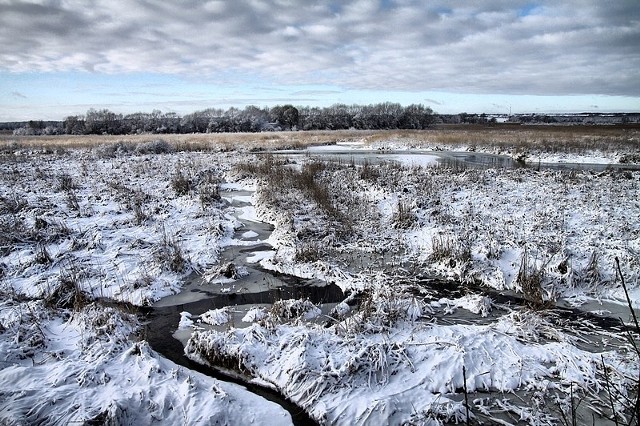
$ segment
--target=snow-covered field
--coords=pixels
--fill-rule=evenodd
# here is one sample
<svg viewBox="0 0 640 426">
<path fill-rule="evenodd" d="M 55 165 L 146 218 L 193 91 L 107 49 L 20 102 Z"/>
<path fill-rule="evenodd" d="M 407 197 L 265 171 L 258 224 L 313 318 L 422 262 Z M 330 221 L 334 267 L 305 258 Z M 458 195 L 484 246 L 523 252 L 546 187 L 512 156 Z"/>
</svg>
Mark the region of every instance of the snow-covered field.
<svg viewBox="0 0 640 426">
<path fill-rule="evenodd" d="M 109 146 L 59 151 L 17 150 L 1 157 L 0 228 L 0 419 L 8 424 L 60 424 L 96 420 L 120 424 L 181 423 L 272 424 L 292 422 L 287 411 L 240 388 L 180 367 L 155 352 L 146 342 L 138 318 L 128 313 L 125 304 L 146 306 L 179 291 L 185 278 L 195 273 L 210 277 L 220 271 L 220 251 L 231 244 L 239 221 L 219 195 L 220 187 L 257 189 L 241 217 L 271 222 L 276 228 L 267 241 L 277 249 L 252 258 L 265 268 L 302 277 L 316 277 L 340 285 L 352 297 L 337 306 L 328 324 L 319 324 L 315 307 L 293 302 L 246 317 L 250 327 L 202 331 L 186 312 L 180 327 L 194 331 L 185 351 L 201 362 L 235 366 L 250 378 L 279 390 L 321 423 L 354 424 L 436 424 L 465 421 L 467 414 L 482 422 L 553 424 L 573 417 L 630 421 L 638 388 L 638 353 L 623 333 L 592 316 L 577 318 L 553 307 L 559 305 L 587 309 L 631 322 L 616 258 L 633 304 L 640 308 L 640 171 L 571 172 L 438 167 L 435 157 L 393 153 L 388 162 L 348 164 L 246 152 L 176 152 L 161 144 L 115 149 Z M 375 142 L 385 149 L 406 147 L 405 140 Z M 577 158 L 574 152 L 558 156 L 570 163 Z M 498 293 L 513 297 L 511 304 L 496 298 Z M 246 230 L 242 238 L 255 239 L 259 234 Z M 201 321 L 220 323 L 212 314 Z"/>
<path fill-rule="evenodd" d="M 233 232 L 234 220 L 226 215 L 217 193 L 219 181 L 229 166 L 225 157 L 214 154 L 155 154 L 115 153 L 104 147 L 92 150 L 65 151 L 61 153 L 21 152 L 2 159 L 0 269 L 2 299 L 0 313 L 0 424 L 84 424 L 91 422 L 114 424 L 291 424 L 287 411 L 233 384 L 220 381 L 186 369 L 156 354 L 144 340 L 138 319 L 100 301 L 108 300 L 145 306 L 180 289 L 182 279 L 191 272 L 216 267 L 219 252 Z"/>
</svg>

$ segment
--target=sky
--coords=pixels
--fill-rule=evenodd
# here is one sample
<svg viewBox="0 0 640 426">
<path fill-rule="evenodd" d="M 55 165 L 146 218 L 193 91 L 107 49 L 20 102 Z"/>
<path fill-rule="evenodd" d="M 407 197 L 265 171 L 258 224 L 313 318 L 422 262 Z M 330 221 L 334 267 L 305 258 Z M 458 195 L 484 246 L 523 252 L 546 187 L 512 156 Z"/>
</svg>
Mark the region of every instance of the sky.
<svg viewBox="0 0 640 426">
<path fill-rule="evenodd" d="M 149 0 L 0 0 L 0 121 L 60 120 L 70 115 L 84 114 L 89 108 L 107 108 L 117 113 L 150 112 L 155 109 L 183 114 L 212 107 L 219 108 L 274 105 L 327 106 L 335 103 L 366 104 L 390 101 L 406 105 L 419 102 L 439 113 L 618 112 L 640 111 L 640 3 L 636 0 L 568 0 L 530 1 L 508 0 L 445 1 L 396 0 L 318 1 L 288 0 L 171 1 Z"/>
</svg>

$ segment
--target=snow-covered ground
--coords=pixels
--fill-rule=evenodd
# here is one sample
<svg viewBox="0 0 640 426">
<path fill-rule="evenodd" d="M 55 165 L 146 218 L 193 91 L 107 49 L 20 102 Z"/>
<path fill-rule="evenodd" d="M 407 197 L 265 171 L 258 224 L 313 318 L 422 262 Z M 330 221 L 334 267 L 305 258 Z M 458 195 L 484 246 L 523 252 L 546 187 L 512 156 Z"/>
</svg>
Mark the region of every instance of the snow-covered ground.
<svg viewBox="0 0 640 426">
<path fill-rule="evenodd" d="M 530 169 L 452 169 L 437 167 L 399 166 L 395 163 L 358 166 L 332 164 L 322 166 L 318 179 L 332 197 L 333 211 L 314 211 L 314 199 L 302 191 L 261 191 L 256 200 L 261 217 L 277 225 L 270 242 L 279 249 L 273 257 L 262 261 L 263 266 L 297 275 L 316 276 L 334 280 L 345 288 L 355 285 L 359 274 L 344 274 L 349 268 L 339 267 L 339 262 L 326 262 L 338 258 L 350 265 L 359 264 L 361 256 L 382 258 L 391 256 L 391 261 L 434 274 L 465 282 L 477 282 L 496 289 L 522 290 L 522 279 L 518 280 L 520 271 L 540 274 L 544 300 L 571 298 L 577 303 L 584 297 L 610 298 L 627 303 L 614 259 L 619 259 L 624 279 L 631 290 L 635 306 L 640 308 L 640 224 L 636 212 L 640 207 L 640 184 L 638 172 L 538 171 Z M 314 247 L 318 256 L 315 262 L 300 262 L 299 247 L 306 244 Z"/>
<path fill-rule="evenodd" d="M 574 172 L 457 168 L 399 166 L 390 154 L 391 164 L 318 163 L 316 158 L 295 157 L 296 167 L 267 158 L 267 166 L 250 169 L 258 172 L 257 214 L 277 227 L 269 240 L 278 250 L 260 262 L 264 267 L 299 276 L 316 277 L 331 281 L 366 298 L 351 315 L 338 315 L 329 327 L 310 324 L 299 318 L 289 321 L 267 316 L 249 328 L 194 333 L 187 347 L 188 354 L 201 361 L 236 363 L 247 374 L 272 384 L 322 423 L 353 424 L 436 424 L 467 419 L 462 389 L 470 393 L 470 415 L 487 422 L 555 424 L 564 416 L 571 417 L 571 407 L 579 400 L 592 399 L 576 417 L 589 420 L 592 412 L 612 416 L 599 406 L 614 401 L 617 415 L 628 414 L 632 404 L 624 406 L 622 394 L 637 395 L 638 355 L 624 339 L 612 339 L 611 329 L 595 327 L 593 333 L 573 330 L 570 319 L 558 324 L 553 304 L 580 306 L 588 301 L 608 299 L 624 307 L 626 300 L 614 259 L 619 258 L 621 270 L 635 306 L 639 306 L 640 224 L 637 217 L 640 176 L 638 172 Z M 481 320 L 494 306 L 491 298 L 466 296 L 455 300 L 429 299 L 431 288 L 421 288 L 420 279 L 437 276 L 457 283 L 464 294 L 464 283 L 522 295 L 523 304 L 497 307 L 491 322 Z M 474 314 L 461 320 L 454 314 L 459 308 Z M 614 382 L 615 392 L 602 394 L 607 381 Z M 255 183 L 252 173 L 240 173 L 236 177 Z"/>
<path fill-rule="evenodd" d="M 244 329 L 195 331 L 196 322 L 187 311 L 175 328 L 195 329 L 186 351 L 197 360 L 237 365 L 244 373 L 281 391 L 322 423 L 353 424 L 438 424 L 466 419 L 463 389 L 468 393 L 471 415 L 485 420 L 551 424 L 560 419 L 558 410 L 583 397 L 608 416 L 611 398 L 620 417 L 637 391 L 638 356 L 613 330 L 597 327 L 591 332 L 578 331 L 548 307 L 559 301 L 576 306 L 605 299 L 624 306 L 625 298 L 615 263 L 616 257 L 635 305 L 640 307 L 640 265 L 639 172 L 568 172 L 486 169 L 450 169 L 434 166 L 431 155 L 396 155 L 386 164 L 324 164 L 301 156 L 286 165 L 266 154 L 193 152 L 146 154 L 144 150 L 120 152 L 102 147 L 94 150 L 16 152 L 1 158 L 0 198 L 0 419 L 6 424 L 57 423 L 96 420 L 133 424 L 165 423 L 288 424 L 292 420 L 284 410 L 235 386 L 181 368 L 154 352 L 144 340 L 138 320 L 105 300 L 147 305 L 179 291 L 185 278 L 195 273 L 213 277 L 220 268 L 220 251 L 239 242 L 232 239 L 240 219 L 261 219 L 276 225 L 268 241 L 276 250 L 248 258 L 272 270 L 334 282 L 355 296 L 337 307 L 329 326 L 318 324 L 318 310 L 304 301 L 284 301 L 278 309 L 254 311 L 245 318 L 256 323 Z M 531 307 L 504 305 L 471 289 L 484 288 L 524 295 Z M 469 295 L 432 297 L 424 279 L 437 276 Z M 254 202 L 233 215 L 229 203 L 219 198 L 219 190 L 256 189 L 255 195 L 238 195 L 236 202 Z M 212 310 L 200 320 L 220 325 L 226 312 Z M 382 141 L 380 148 L 403 148 L 403 144 Z M 241 238 L 256 239 L 259 234 L 246 230 Z M 472 315 L 463 322 L 459 313 Z"/>
<path fill-rule="evenodd" d="M 46 424 L 111 424 L 120 425 L 181 424 L 292 424 L 289 414 L 276 404 L 268 402 L 237 385 L 219 381 L 177 365 L 154 352 L 145 341 L 132 341 L 131 334 L 137 326 L 136 320 L 125 315 L 117 309 L 91 304 L 70 314 L 46 309 L 40 301 L 25 302 L 5 301 L 0 305 L 0 319 L 4 330 L 0 338 L 0 396 L 0 423 L 9 425 Z"/>
<path fill-rule="evenodd" d="M 182 279 L 190 273 L 216 267 L 221 248 L 229 242 L 236 223 L 217 196 L 218 184 L 230 166 L 224 156 L 214 154 L 180 153 L 161 155 L 105 155 L 102 148 L 91 151 L 81 150 L 52 154 L 21 152 L 1 159 L 0 212 L 0 289 L 3 299 L 0 308 L 0 424 L 85 424 L 89 422 L 116 424 L 291 424 L 291 417 L 284 409 L 236 385 L 220 381 L 186 369 L 158 355 L 140 336 L 141 328 L 136 318 L 92 299 L 112 300 L 144 306 L 180 290 Z"/>
</svg>

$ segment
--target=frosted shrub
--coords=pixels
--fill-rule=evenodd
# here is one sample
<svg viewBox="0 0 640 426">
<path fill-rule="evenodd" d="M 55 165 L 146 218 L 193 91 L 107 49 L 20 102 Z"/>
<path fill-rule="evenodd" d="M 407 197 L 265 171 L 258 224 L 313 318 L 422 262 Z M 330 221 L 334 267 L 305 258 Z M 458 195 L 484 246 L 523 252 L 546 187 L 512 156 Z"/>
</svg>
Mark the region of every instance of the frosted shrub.
<svg viewBox="0 0 640 426">
<path fill-rule="evenodd" d="M 276 301 L 272 306 L 270 313 L 272 318 L 278 321 L 287 321 L 301 318 L 310 319 L 317 317 L 321 313 L 320 309 L 308 300 L 300 300 L 290 299 L 288 300 L 284 300 Z"/>
</svg>

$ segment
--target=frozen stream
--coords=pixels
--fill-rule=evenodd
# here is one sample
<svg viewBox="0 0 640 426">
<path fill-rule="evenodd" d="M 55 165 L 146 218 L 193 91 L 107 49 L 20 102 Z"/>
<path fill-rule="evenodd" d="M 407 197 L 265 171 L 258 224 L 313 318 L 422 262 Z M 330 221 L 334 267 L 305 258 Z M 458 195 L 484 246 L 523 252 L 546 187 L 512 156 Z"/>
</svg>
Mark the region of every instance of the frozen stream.
<svg viewBox="0 0 640 426">
<path fill-rule="evenodd" d="M 241 320 L 249 309 L 256 306 L 268 307 L 277 300 L 294 299 L 308 299 L 315 304 L 320 304 L 323 313 L 327 313 L 338 302 L 344 298 L 341 288 L 333 284 L 329 285 L 319 280 L 309 280 L 265 270 L 255 263 L 273 248 L 264 242 L 274 229 L 271 225 L 250 220 L 244 217 L 245 209 L 253 207 L 248 203 L 252 192 L 235 190 L 222 193 L 224 199 L 229 202 L 233 210 L 233 215 L 241 225 L 235 232 L 233 244 L 226 247 L 221 254 L 220 265 L 233 264 L 243 275 L 235 279 L 220 277 L 207 282 L 200 274 L 193 274 L 188 280 L 181 293 L 162 299 L 146 312 L 148 321 L 145 337 L 153 349 L 178 364 L 222 380 L 242 384 L 250 391 L 280 405 L 290 413 L 295 424 L 316 424 L 302 410 L 271 389 L 252 383 L 228 370 L 210 368 L 190 360 L 184 355 L 184 346 L 191 335 L 191 329 L 178 330 L 181 312 L 189 312 L 195 320 L 200 315 L 210 310 L 233 306 L 231 324 L 236 327 L 249 326 Z"/>
<path fill-rule="evenodd" d="M 533 157 L 523 162 L 516 161 L 512 156 L 468 151 L 436 151 L 414 150 L 375 150 L 359 148 L 348 145 L 327 145 L 329 146 L 311 147 L 302 151 L 281 151 L 271 152 L 275 155 L 285 155 L 292 158 L 302 156 L 337 161 L 345 163 L 353 162 L 360 165 L 365 162 L 374 163 L 379 163 L 387 161 L 396 161 L 409 166 L 417 166 L 440 165 L 456 168 L 520 168 L 524 167 L 536 169 L 561 170 L 582 170 L 600 172 L 607 170 L 640 170 L 640 164 L 603 163 L 540 162 Z"/>
</svg>

